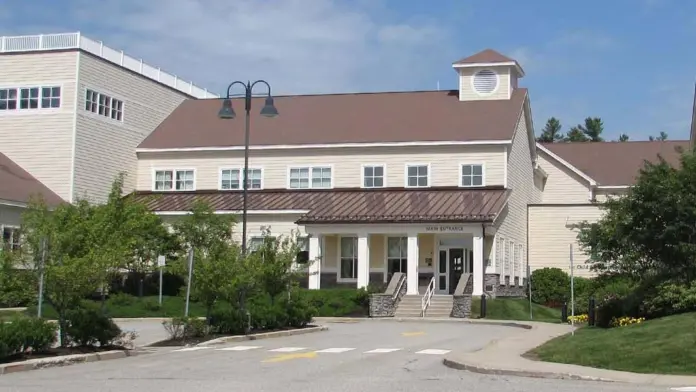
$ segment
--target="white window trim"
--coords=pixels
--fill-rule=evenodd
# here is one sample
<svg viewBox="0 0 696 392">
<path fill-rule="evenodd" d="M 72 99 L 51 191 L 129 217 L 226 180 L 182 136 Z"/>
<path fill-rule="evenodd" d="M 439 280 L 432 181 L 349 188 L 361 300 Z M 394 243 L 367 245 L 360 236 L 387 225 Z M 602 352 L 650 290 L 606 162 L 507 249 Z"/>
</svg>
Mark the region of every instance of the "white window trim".
<svg viewBox="0 0 696 392">
<path fill-rule="evenodd" d="M 0 224 L 0 235 L 4 234 L 4 228 L 8 228 L 18 233 L 21 228 L 20 226 L 8 224 Z M 4 238 L 0 237 L 0 252 L 2 252 L 4 248 L 5 244 L 4 243 Z M 20 240 L 17 244 L 21 246 L 22 241 L 21 234 L 20 235 Z M 12 243 L 9 244 L 12 245 Z"/>
<path fill-rule="evenodd" d="M 361 164 L 360 173 L 360 187 L 366 189 L 379 189 L 388 187 L 387 180 L 387 165 L 383 163 L 377 163 L 373 164 Z M 365 187 L 365 169 L 369 167 L 381 167 L 383 170 L 383 187 Z"/>
<path fill-rule="evenodd" d="M 432 172 L 430 163 L 406 163 L 404 167 L 404 188 L 427 188 L 431 187 L 433 182 L 432 179 Z M 427 182 L 428 182 L 426 186 L 408 186 L 408 171 L 409 167 L 416 167 L 419 166 L 427 166 Z"/>
<path fill-rule="evenodd" d="M 337 238 L 337 266 L 336 275 L 338 283 L 357 283 L 357 277 L 353 279 L 354 278 L 342 278 L 341 275 L 341 242 L 342 238 L 353 238 L 357 243 L 357 236 L 347 235 L 338 235 Z M 359 268 L 358 263 L 357 246 L 356 242 L 355 257 L 354 261 L 355 259 L 356 277 L 359 273 L 358 268 Z"/>
<path fill-rule="evenodd" d="M 87 85 L 82 88 L 82 97 L 78 104 L 82 105 L 77 109 L 89 116 L 95 118 L 104 120 L 112 122 L 116 124 L 124 124 L 126 115 L 126 99 L 123 97 L 110 91 L 99 88 L 95 88 Z M 109 115 L 108 117 L 101 115 L 97 112 L 93 112 L 85 108 L 86 104 L 86 100 L 87 90 L 90 90 L 98 94 L 102 94 L 111 98 L 118 100 L 122 102 L 121 114 L 121 120 L 114 119 Z"/>
<path fill-rule="evenodd" d="M 389 263 L 390 259 L 394 259 L 396 258 L 389 257 L 388 249 L 389 239 L 392 238 L 397 238 L 399 239 L 404 238 L 408 239 L 408 235 L 406 234 L 394 235 L 396 234 L 389 234 L 391 235 L 386 235 L 384 236 L 385 256 L 385 276 L 389 274 L 388 273 Z M 408 240 L 406 243 L 406 249 L 407 251 L 406 260 L 408 256 Z M 408 265 L 408 260 L 407 263 Z"/>
<path fill-rule="evenodd" d="M 10 85 L 0 85 L 0 89 L 16 89 L 37 87 L 41 89 L 45 87 L 60 87 L 61 91 L 60 104 L 59 108 L 42 108 L 41 105 L 42 95 L 40 90 L 39 99 L 39 107 L 35 109 L 24 109 L 0 110 L 0 116 L 8 116 L 46 114 L 51 114 L 63 110 L 65 101 L 64 98 L 64 82 L 42 82 L 40 83 L 18 83 Z M 17 103 L 19 108 L 20 95 L 19 97 L 20 92 L 18 90 Z"/>
<path fill-rule="evenodd" d="M 459 163 L 459 181 L 458 183 L 459 187 L 468 188 L 473 188 L 482 187 L 486 186 L 486 166 L 484 162 L 470 162 L 466 161 Z M 482 167 L 482 185 L 475 185 L 467 186 L 463 185 L 463 166 L 468 166 L 470 165 L 475 166 L 477 165 Z"/>
<path fill-rule="evenodd" d="M 473 92 L 479 96 L 486 97 L 491 96 L 497 93 L 500 88 L 501 83 L 500 82 L 500 73 L 494 69 L 488 67 L 484 67 L 477 70 L 473 72 L 473 73 L 470 77 L 470 87 Z M 477 74 L 482 71 L 490 71 L 494 73 L 496 77 L 496 87 L 492 92 L 488 93 L 482 93 L 476 90 L 474 83 L 475 78 Z"/>
<path fill-rule="evenodd" d="M 291 165 L 287 167 L 286 174 L 286 188 L 289 190 L 296 190 L 319 189 L 333 189 L 335 186 L 335 170 L 333 164 L 319 164 L 305 165 L 299 164 L 301 165 Z M 312 185 L 312 171 L 316 168 L 329 168 L 331 172 L 330 182 L 331 181 L 330 187 L 323 188 L 314 188 Z M 292 169 L 305 169 L 309 169 L 309 183 L 307 188 L 290 188 L 290 174 Z"/>
<path fill-rule="evenodd" d="M 243 187 L 242 178 L 240 178 L 240 185 L 241 185 L 239 189 L 222 189 L 222 174 L 223 170 L 239 170 L 241 176 L 245 168 L 236 166 L 222 166 L 218 168 L 218 183 L 217 189 L 223 191 L 242 191 Z M 260 190 L 264 189 L 265 184 L 264 177 L 265 172 L 263 167 L 259 166 L 250 166 L 249 170 L 261 170 L 261 188 L 247 188 L 250 190 Z"/>
<path fill-rule="evenodd" d="M 156 168 L 152 168 L 151 179 L 151 188 L 153 192 L 188 192 L 197 190 L 197 168 L 187 168 L 183 167 L 171 168 L 164 168 L 158 167 Z M 187 190 L 176 190 L 176 172 L 180 171 L 193 171 L 193 189 Z M 156 173 L 159 171 L 172 171 L 172 189 L 168 190 L 156 190 Z"/>
</svg>

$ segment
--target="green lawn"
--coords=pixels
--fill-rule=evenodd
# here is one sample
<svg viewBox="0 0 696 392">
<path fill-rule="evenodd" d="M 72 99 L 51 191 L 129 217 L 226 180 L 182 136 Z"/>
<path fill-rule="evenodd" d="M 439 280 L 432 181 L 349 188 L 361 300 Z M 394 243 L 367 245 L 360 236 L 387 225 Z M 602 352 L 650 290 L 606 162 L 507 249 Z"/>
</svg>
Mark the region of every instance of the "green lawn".
<svg viewBox="0 0 696 392">
<path fill-rule="evenodd" d="M 653 373 L 683 375 L 696 375 L 696 313 L 688 313 L 644 322 L 628 326 L 608 329 L 585 327 L 576 331 L 575 336 L 567 335 L 554 339 L 528 353 L 544 361 L 574 364 L 616 370 L 644 373 Z"/>
<path fill-rule="evenodd" d="M 560 323 L 561 319 L 561 314 L 560 310 L 551 308 L 536 304 L 532 304 L 532 317 L 530 320 L 529 304 L 529 300 L 525 298 L 509 298 L 499 297 L 499 298 L 487 300 L 487 310 L 486 319 L 497 320 L 534 321 Z M 471 318 L 480 318 L 480 297 L 473 297 Z"/>
</svg>

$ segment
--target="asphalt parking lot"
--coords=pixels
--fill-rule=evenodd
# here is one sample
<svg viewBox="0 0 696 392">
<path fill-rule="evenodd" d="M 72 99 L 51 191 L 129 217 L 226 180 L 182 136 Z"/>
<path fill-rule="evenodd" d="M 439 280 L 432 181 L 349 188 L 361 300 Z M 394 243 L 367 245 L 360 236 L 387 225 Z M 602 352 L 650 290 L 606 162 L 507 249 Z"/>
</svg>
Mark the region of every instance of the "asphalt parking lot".
<svg viewBox="0 0 696 392">
<path fill-rule="evenodd" d="M 472 391 L 493 390 L 548 392 L 562 390 L 581 392 L 589 388 L 602 391 L 649 391 L 666 389 L 643 389 L 630 385 L 528 379 L 511 377 L 479 375 L 447 368 L 442 364 L 443 357 L 451 353 L 475 351 L 493 340 L 525 332 L 520 329 L 510 327 L 456 323 L 400 322 L 368 322 L 329 324 L 329 331 L 288 337 L 260 340 L 202 348 L 156 348 L 150 353 L 128 358 L 11 374 L 0 376 L 0 391 L 145 391 L 151 392 L 198 391 L 301 391 L 305 392 L 322 391 L 423 391 L 435 388 L 450 391 Z"/>
</svg>

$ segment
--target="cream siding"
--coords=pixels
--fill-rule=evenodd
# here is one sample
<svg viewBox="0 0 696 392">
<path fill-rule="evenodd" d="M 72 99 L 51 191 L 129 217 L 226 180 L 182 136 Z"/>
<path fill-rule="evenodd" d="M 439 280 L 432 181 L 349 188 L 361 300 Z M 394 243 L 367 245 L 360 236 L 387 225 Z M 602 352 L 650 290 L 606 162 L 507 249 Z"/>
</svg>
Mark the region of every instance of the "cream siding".
<svg viewBox="0 0 696 392">
<path fill-rule="evenodd" d="M 510 276 L 510 283 L 516 275 L 519 279 L 521 270 L 519 263 L 525 258 L 521 256 L 526 252 L 527 236 L 527 206 L 534 201 L 538 191 L 534 185 L 534 169 L 530 150 L 534 145 L 530 140 L 530 132 L 526 109 L 520 117 L 508 155 L 508 176 L 507 185 L 512 191 L 505 211 L 500 218 L 499 226 L 496 236 L 505 239 L 505 246 L 509 247 L 510 241 L 523 246 L 522 251 L 519 255 L 517 267 L 513 269 L 512 258 L 508 258 L 508 263 L 495 263 L 501 268 L 505 264 L 504 275 L 501 275 L 501 282 L 505 282 L 505 276 Z M 496 272 L 501 273 L 500 268 Z M 510 274 L 516 270 L 516 274 Z"/>
<path fill-rule="evenodd" d="M 509 99 L 512 92 L 513 85 L 516 86 L 516 77 L 512 75 L 510 66 L 498 66 L 496 67 L 475 67 L 459 68 L 459 78 L 460 100 L 463 101 L 488 100 L 505 100 Z M 480 70 L 493 70 L 498 76 L 498 82 L 496 90 L 492 94 L 481 95 L 476 92 L 473 87 L 473 76 Z"/>
<path fill-rule="evenodd" d="M 494 145 L 490 146 L 444 146 L 424 148 L 420 147 L 382 148 L 333 148 L 290 150 L 251 150 L 250 167 L 263 169 L 263 187 L 268 189 L 288 188 L 288 167 L 319 166 L 332 166 L 333 188 L 360 187 L 362 183 L 362 165 L 386 165 L 386 187 L 405 187 L 405 168 L 408 163 L 430 165 L 429 177 L 431 186 L 458 186 L 460 181 L 460 163 L 484 164 L 485 185 L 504 185 L 504 177 L 503 146 Z M 219 189 L 220 168 L 241 168 L 243 164 L 243 152 L 239 151 L 225 152 L 164 153 L 140 153 L 138 164 L 138 190 L 149 190 L 153 189 L 153 172 L 158 169 L 193 168 L 196 172 L 196 189 Z"/>
<path fill-rule="evenodd" d="M 626 189 L 614 190 L 610 190 L 596 189 L 594 195 L 597 202 L 601 203 L 605 202 L 609 198 L 613 198 L 622 196 L 626 194 L 628 190 Z"/>
<path fill-rule="evenodd" d="M 545 186 L 542 200 L 544 204 L 569 204 L 588 203 L 590 199 L 590 185 L 586 180 L 576 174 L 559 162 L 542 151 L 537 149 L 539 158 L 538 160 L 541 167 L 548 175 Z"/>
<path fill-rule="evenodd" d="M 59 109 L 43 109 L 8 111 L 0 111 L 0 150 L 15 162 L 64 199 L 70 199 L 70 185 L 73 138 L 74 99 L 76 80 L 76 67 L 78 51 L 62 52 L 0 55 L 0 87 L 61 86 L 61 104 Z"/>
<path fill-rule="evenodd" d="M 128 172 L 124 188 L 125 193 L 134 190 L 136 182 L 137 159 L 135 148 L 148 135 L 187 97 L 185 94 L 166 87 L 156 82 L 86 53 L 81 53 L 79 61 L 80 65 L 77 100 L 77 117 L 74 190 L 74 196 L 101 202 L 105 201 L 113 181 L 120 171 Z M 123 122 L 115 120 L 85 110 L 86 88 L 123 101 Z"/>
<path fill-rule="evenodd" d="M 575 268 L 575 275 L 580 276 L 593 276 L 585 262 L 588 256 L 580 249 L 577 240 L 578 230 L 569 226 L 585 221 L 592 223 L 601 218 L 602 212 L 598 205 L 589 205 L 563 206 L 529 206 L 529 260 L 532 270 L 547 267 L 556 267 L 568 272 L 570 271 L 570 245 L 572 245 Z"/>
</svg>

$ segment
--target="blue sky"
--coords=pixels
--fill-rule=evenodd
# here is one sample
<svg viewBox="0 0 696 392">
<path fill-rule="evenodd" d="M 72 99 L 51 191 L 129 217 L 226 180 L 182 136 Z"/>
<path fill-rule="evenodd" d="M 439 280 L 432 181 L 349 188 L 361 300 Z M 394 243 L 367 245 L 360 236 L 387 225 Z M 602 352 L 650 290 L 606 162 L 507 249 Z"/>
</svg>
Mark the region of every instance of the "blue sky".
<svg viewBox="0 0 696 392">
<path fill-rule="evenodd" d="M 0 3 L 0 35 L 79 31 L 88 36 L 205 87 L 221 92 L 230 80 L 265 78 L 278 94 L 365 91 L 420 90 L 456 88 L 456 75 L 450 63 L 488 47 L 518 60 L 528 74 L 519 84 L 529 88 L 536 128 L 539 132 L 550 115 L 560 118 L 565 130 L 589 116 L 604 118 L 606 138 L 616 138 L 621 132 L 641 140 L 665 130 L 672 139 L 687 138 L 696 71 L 696 1 L 674 0 L 588 0 L 580 2 L 541 0 L 525 2 L 517 0 L 466 1 L 462 0 L 230 0 L 89 0 L 6 0 Z"/>
</svg>

